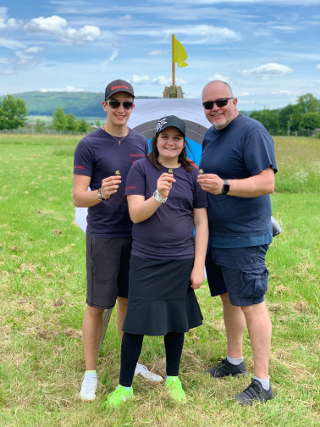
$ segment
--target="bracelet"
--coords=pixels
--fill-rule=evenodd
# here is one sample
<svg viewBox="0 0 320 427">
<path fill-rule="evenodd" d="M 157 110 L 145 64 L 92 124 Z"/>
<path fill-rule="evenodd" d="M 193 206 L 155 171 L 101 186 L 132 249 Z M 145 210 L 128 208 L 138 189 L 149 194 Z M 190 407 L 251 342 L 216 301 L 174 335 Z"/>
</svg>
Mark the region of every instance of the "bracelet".
<svg viewBox="0 0 320 427">
<path fill-rule="evenodd" d="M 153 193 L 152 197 L 158 202 L 161 203 L 165 203 L 167 200 L 167 198 L 163 198 L 160 194 L 158 190 L 157 190 Z"/>
</svg>

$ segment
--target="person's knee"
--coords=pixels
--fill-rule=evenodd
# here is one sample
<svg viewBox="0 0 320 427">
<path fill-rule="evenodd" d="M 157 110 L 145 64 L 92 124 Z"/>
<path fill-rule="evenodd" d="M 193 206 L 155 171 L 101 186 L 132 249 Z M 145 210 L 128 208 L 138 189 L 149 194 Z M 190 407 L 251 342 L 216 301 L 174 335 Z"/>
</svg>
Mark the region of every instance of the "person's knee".
<svg viewBox="0 0 320 427">
<path fill-rule="evenodd" d="M 269 316 L 268 315 L 268 311 L 265 303 L 263 300 L 263 302 L 256 304 L 249 305 L 245 306 L 241 306 L 241 308 L 246 317 L 257 317 L 255 316 L 261 317 L 265 315 Z"/>
<path fill-rule="evenodd" d="M 93 318 L 97 319 L 102 318 L 102 317 L 104 310 L 105 309 L 91 306 L 87 306 L 86 310 L 86 314 L 91 318 Z"/>
<path fill-rule="evenodd" d="M 119 309 L 126 309 L 128 305 L 128 298 L 120 297 L 118 297 L 117 302 L 118 300 L 118 305 Z"/>
<path fill-rule="evenodd" d="M 230 305 L 230 302 L 228 293 L 224 293 L 220 295 L 220 297 L 222 301 L 223 304 L 226 305 Z"/>
</svg>

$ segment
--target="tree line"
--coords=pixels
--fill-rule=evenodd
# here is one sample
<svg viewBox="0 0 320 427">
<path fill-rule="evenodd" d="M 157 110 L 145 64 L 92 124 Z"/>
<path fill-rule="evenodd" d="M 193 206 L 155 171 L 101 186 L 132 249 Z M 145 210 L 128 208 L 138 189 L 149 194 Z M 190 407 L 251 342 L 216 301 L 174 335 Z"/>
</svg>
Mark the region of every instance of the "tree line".
<svg viewBox="0 0 320 427">
<path fill-rule="evenodd" d="M 266 109 L 258 111 L 254 111 L 249 115 L 263 124 L 272 135 L 320 135 L 320 102 L 312 93 L 308 93 L 299 97 L 296 104 L 291 104 L 279 109 Z M 24 100 L 8 94 L 0 103 L 0 130 L 8 130 L 15 129 L 26 126 L 27 120 L 27 108 Z M 63 108 L 57 108 L 52 117 L 52 121 L 48 124 L 46 121 L 38 119 L 34 125 L 35 132 L 42 132 L 48 129 L 52 129 L 62 132 L 73 132 L 86 133 L 92 125 L 83 119 L 78 120 L 73 114 L 65 114 Z M 94 124 L 98 125 L 99 121 Z"/>
<path fill-rule="evenodd" d="M 28 121 L 27 112 L 27 108 L 24 100 L 7 94 L 0 103 L 0 130 L 12 130 L 27 126 Z M 40 133 L 45 131 L 47 129 L 51 129 L 62 132 L 75 132 L 84 133 L 88 132 L 92 125 L 83 119 L 78 120 L 73 114 L 65 114 L 63 108 L 57 108 L 53 115 L 51 122 L 49 122 L 39 119 L 36 121 L 32 127 L 35 131 Z"/>
<path fill-rule="evenodd" d="M 266 109 L 252 112 L 249 116 L 261 122 L 272 135 L 305 135 L 303 136 L 315 135 L 320 136 L 320 102 L 316 97 L 309 93 L 298 97 L 296 104 L 290 104 L 283 108 L 279 109 Z"/>
</svg>

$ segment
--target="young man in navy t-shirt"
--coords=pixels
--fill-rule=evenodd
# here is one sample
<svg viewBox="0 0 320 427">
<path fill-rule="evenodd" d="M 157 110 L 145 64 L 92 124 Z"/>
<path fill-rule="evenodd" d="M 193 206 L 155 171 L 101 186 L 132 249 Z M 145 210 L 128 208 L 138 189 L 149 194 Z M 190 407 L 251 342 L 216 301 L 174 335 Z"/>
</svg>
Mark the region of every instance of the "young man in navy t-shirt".
<svg viewBox="0 0 320 427">
<path fill-rule="evenodd" d="M 115 80 L 108 84 L 105 90 L 105 100 L 102 104 L 106 114 L 106 120 L 103 126 L 95 130 L 80 141 L 75 151 L 74 162 L 74 174 L 73 197 L 75 206 L 88 208 L 86 237 L 87 237 L 86 253 L 87 265 L 87 306 L 84 314 L 83 331 L 84 350 L 86 370 L 80 392 L 80 398 L 84 401 L 94 401 L 97 386 L 96 359 L 103 326 L 103 312 L 111 311 L 117 300 L 118 304 L 118 327 L 120 335 L 127 308 L 129 262 L 131 246 L 131 232 L 132 224 L 129 218 L 126 197 L 124 191 L 126 176 L 133 162 L 140 158 L 144 158 L 148 151 L 147 139 L 127 127 L 127 123 L 134 108 L 134 92 L 130 83 L 122 80 Z"/>
<path fill-rule="evenodd" d="M 253 352 L 254 376 L 250 385 L 234 397 L 242 404 L 248 405 L 255 401 L 265 401 L 273 398 L 268 369 L 271 343 L 271 323 L 264 299 L 264 295 L 267 289 L 268 272 L 265 265 L 265 257 L 268 247 L 272 240 L 271 205 L 269 194 L 274 192 L 276 164 L 272 138 L 260 123 L 248 117 L 240 115 L 237 109 L 237 100 L 228 84 L 221 81 L 212 81 L 205 86 L 202 93 L 202 98 L 205 115 L 212 126 L 204 136 L 201 166 L 205 173 L 198 177 L 199 184 L 208 194 L 208 213 L 210 237 L 206 266 L 211 296 L 220 295 L 223 305 L 227 339 L 227 357 L 209 371 L 213 377 L 221 377 L 246 373 L 242 350 L 243 332 L 247 324 Z"/>
</svg>

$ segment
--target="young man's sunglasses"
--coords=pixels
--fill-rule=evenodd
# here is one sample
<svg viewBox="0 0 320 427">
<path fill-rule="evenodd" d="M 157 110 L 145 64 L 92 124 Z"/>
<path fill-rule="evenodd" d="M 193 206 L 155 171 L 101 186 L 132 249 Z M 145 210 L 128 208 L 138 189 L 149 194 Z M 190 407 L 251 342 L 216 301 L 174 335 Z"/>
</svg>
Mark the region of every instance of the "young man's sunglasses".
<svg viewBox="0 0 320 427">
<path fill-rule="evenodd" d="M 111 100 L 107 101 L 109 106 L 113 109 L 116 109 L 120 107 L 120 105 L 122 105 L 124 109 L 128 110 L 132 108 L 133 106 L 133 102 L 127 101 L 122 102 L 115 100 Z"/>
<path fill-rule="evenodd" d="M 226 106 L 229 100 L 234 98 L 232 97 L 229 97 L 225 98 L 221 98 L 217 99 L 214 101 L 209 101 L 203 102 L 203 106 L 206 110 L 210 110 L 214 107 L 215 103 L 217 107 L 220 108 Z"/>
</svg>

